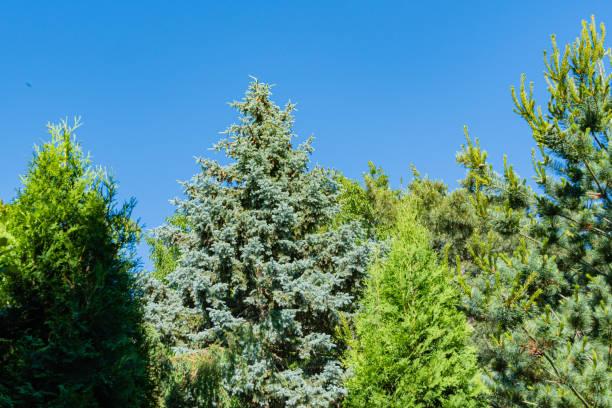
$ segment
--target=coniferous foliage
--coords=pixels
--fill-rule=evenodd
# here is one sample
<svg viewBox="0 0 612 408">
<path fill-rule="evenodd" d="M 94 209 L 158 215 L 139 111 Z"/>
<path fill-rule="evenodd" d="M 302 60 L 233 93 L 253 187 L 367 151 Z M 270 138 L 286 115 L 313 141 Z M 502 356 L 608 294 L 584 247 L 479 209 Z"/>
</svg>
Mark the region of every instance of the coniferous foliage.
<svg viewBox="0 0 612 408">
<path fill-rule="evenodd" d="M 184 184 L 186 199 L 177 201 L 177 213 L 186 222 L 181 226 L 170 224 L 157 230 L 157 235 L 168 247 L 178 247 L 177 268 L 166 276 L 169 288 L 179 294 L 186 318 L 191 319 L 193 329 L 182 347 L 193 351 L 214 343 L 232 350 L 228 377 L 224 384 L 227 391 L 240 400 L 240 406 L 283 407 L 327 407 L 339 401 L 345 392 L 342 382 L 344 373 L 339 360 L 342 350 L 333 342 L 334 328 L 340 321 L 340 312 L 353 312 L 368 258 L 368 248 L 358 245 L 362 234 L 356 224 L 343 225 L 333 229 L 327 228 L 339 211 L 337 200 L 339 187 L 330 174 L 317 166 L 309 170 L 310 140 L 295 149 L 292 129 L 294 105 L 289 104 L 282 110 L 270 100 L 270 86 L 255 81 L 250 86 L 245 99 L 232 105 L 240 113 L 240 122 L 226 130 L 227 137 L 215 145 L 216 151 L 224 151 L 231 163 L 226 165 L 207 159 L 199 159 L 202 171 Z"/>
<path fill-rule="evenodd" d="M 2 407 L 71 407 L 148 406 L 151 399 L 147 368 L 147 353 L 142 325 L 142 310 L 134 294 L 131 248 L 137 237 L 138 227 L 129 217 L 134 203 L 128 202 L 118 209 L 115 205 L 116 185 L 102 170 L 93 168 L 72 137 L 72 129 L 65 124 L 50 127 L 52 140 L 36 150 L 16 199 L 3 209 L 0 215 L 0 271 L 2 275 L 2 303 L 0 307 L 0 390 Z"/>
<path fill-rule="evenodd" d="M 484 225 L 470 248 L 476 267 L 467 273 L 459 266 L 457 275 L 466 290 L 466 309 L 474 322 L 480 358 L 488 374 L 488 384 L 493 392 L 492 405 L 496 407 L 535 406 L 558 407 L 612 407 L 611 351 L 612 347 L 612 250 L 612 209 L 609 188 L 612 183 L 612 152 L 609 144 L 612 109 L 610 77 L 604 73 L 610 52 L 604 48 L 604 26 L 599 34 L 594 21 L 590 24 L 584 23 L 580 38 L 562 52 L 553 41 L 553 52 L 545 61 L 550 97 L 546 114 L 536 110 L 532 92 L 525 89 L 524 77 L 518 95 L 513 91 L 517 112 L 529 123 L 540 155 L 534 154 L 535 180 L 542 193 L 537 195 L 506 163 L 503 175 L 495 173 L 486 161 L 486 153 L 469 140 L 458 158 L 470 171 L 463 185 L 473 193 L 475 208 Z"/>
<path fill-rule="evenodd" d="M 8 211 L 8 205 L 3 203 L 0 199 L 0 257 L 8 252 L 9 244 L 13 241 L 11 235 L 6 231 L 6 227 L 4 226 L 6 219 L 6 214 Z M 4 287 L 7 281 L 6 273 L 5 271 L 8 267 L 8 265 L 0 265 L 0 308 L 4 307 L 8 304 L 8 300 L 6 291 Z"/>
<path fill-rule="evenodd" d="M 435 181 L 423 176 L 413 167 L 413 179 L 408 187 L 408 194 L 416 211 L 418 220 L 429 232 L 432 247 L 446 263 L 454 266 L 458 258 L 465 267 L 466 263 L 472 264 L 473 260 L 468 249 L 475 231 L 482 229 L 482 222 L 479 218 L 472 204 L 472 198 L 469 190 L 462 188 L 449 192 L 447 186 L 442 181 Z"/>
<path fill-rule="evenodd" d="M 535 189 L 518 176 L 504 157 L 504 173 L 496 173 L 478 142 L 468 138 L 456 160 L 468 170 L 458 189 L 449 193 L 446 184 L 421 176 L 413 166 L 413 179 L 406 191 L 391 188 L 388 175 L 371 163 L 362 183 L 310 164 L 311 139 L 296 147 L 292 103 L 281 109 L 270 100 L 272 86 L 252 81 L 244 99 L 232 104 L 240 117 L 215 147 L 222 160 L 197 159 L 201 170 L 184 186 L 184 198 L 175 200 L 176 212 L 147 238 L 155 271 L 137 274 L 133 250 L 141 229 L 131 218 L 134 201 L 116 206 L 116 182 L 84 156 L 69 125 L 49 126 L 52 140 L 36 150 L 15 200 L 0 204 L 0 407 L 218 407 L 483 407 L 612 408 L 612 146 L 612 75 L 605 73 L 612 64 L 612 52 L 604 47 L 605 29 L 598 30 L 593 18 L 575 42 L 559 50 L 553 36 L 553 52 L 545 57 L 549 99 L 545 112 L 536 107 L 532 89 L 522 77 L 519 91 L 512 90 L 517 113 L 527 122 L 536 145 L 533 154 Z M 367 268 L 372 252 L 378 253 L 374 263 Z"/>
<path fill-rule="evenodd" d="M 221 348 L 211 347 L 206 350 L 182 354 L 170 358 L 171 368 L 168 372 L 168 376 L 163 383 L 161 397 L 161 407 L 174 408 L 195 408 L 208 407 L 223 408 L 240 407 L 237 401 L 230 398 L 227 392 L 220 386 L 225 375 L 223 362 L 225 352 Z"/>
<path fill-rule="evenodd" d="M 176 269 L 179 255 L 179 248 L 177 244 L 169 244 L 158 238 L 155 235 L 151 234 L 144 237 L 150 248 L 150 254 L 149 256 L 152 261 L 153 265 L 152 277 L 163 282 L 166 282 L 166 276 Z M 166 218 L 166 224 L 175 226 L 185 232 L 187 231 L 186 219 L 178 214 L 173 214 L 175 215 Z"/>
<path fill-rule="evenodd" d="M 369 172 L 363 174 L 363 185 L 338 173 L 336 178 L 341 186 L 341 192 L 339 198 L 341 210 L 333 223 L 337 225 L 353 221 L 359 222 L 365 232 L 366 238 L 372 240 L 383 240 L 389 236 L 395 225 L 398 214 L 399 204 L 402 198 L 401 190 L 392 189 L 389 184 L 389 179 L 382 169 L 369 162 Z"/>
<path fill-rule="evenodd" d="M 388 257 L 379 260 L 371 267 L 362 308 L 355 317 L 353 335 L 347 323 L 344 328 L 349 347 L 345 361 L 351 372 L 347 385 L 349 391 L 343 405 L 347 407 L 473 407 L 482 406 L 480 399 L 482 392 L 475 354 L 468 346 L 469 331 L 465 316 L 457 309 L 458 295 L 446 267 L 439 264 L 436 255 L 431 248 L 426 230 L 418 224 L 413 208 L 404 208 L 399 212 Z"/>
</svg>

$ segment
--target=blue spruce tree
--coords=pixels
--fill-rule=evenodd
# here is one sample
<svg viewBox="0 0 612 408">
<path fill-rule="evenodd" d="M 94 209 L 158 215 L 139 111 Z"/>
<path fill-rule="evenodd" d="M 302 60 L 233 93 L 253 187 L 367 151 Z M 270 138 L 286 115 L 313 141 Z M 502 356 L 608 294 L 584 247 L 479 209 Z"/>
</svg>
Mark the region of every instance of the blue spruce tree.
<svg viewBox="0 0 612 408">
<path fill-rule="evenodd" d="M 339 324 L 341 313 L 353 313 L 369 256 L 367 247 L 359 244 L 362 233 L 357 224 L 347 224 L 334 228 L 328 228 L 339 210 L 338 199 L 339 187 L 329 172 L 317 167 L 309 169 L 310 139 L 295 149 L 293 143 L 295 136 L 292 130 L 294 105 L 289 102 L 283 110 L 270 101 L 270 86 L 256 81 L 250 84 L 245 100 L 231 104 L 240 114 L 240 122 L 229 127 L 214 149 L 225 152 L 230 162 L 226 166 L 210 159 L 197 159 L 202 170 L 184 185 L 185 199 L 175 201 L 181 224 L 171 223 L 156 230 L 157 239 L 176 253 L 176 268 L 165 277 L 168 287 L 178 294 L 183 310 L 172 314 L 189 323 L 190 331 L 183 342 L 178 342 L 177 351 L 198 350 L 214 344 L 231 350 L 225 389 L 244 407 L 326 407 L 339 403 L 346 391 L 342 384 L 344 374 L 339 358 L 343 350 L 334 339 L 335 327 Z"/>
</svg>

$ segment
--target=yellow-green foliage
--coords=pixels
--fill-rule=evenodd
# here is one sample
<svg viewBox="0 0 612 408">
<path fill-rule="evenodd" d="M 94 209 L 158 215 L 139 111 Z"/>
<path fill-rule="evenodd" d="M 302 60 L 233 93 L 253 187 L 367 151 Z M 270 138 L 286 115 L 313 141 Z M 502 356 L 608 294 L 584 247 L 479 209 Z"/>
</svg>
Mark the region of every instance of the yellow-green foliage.
<svg viewBox="0 0 612 408">
<path fill-rule="evenodd" d="M 413 210 L 405 206 L 399 213 L 388 258 L 379 260 L 371 267 L 362 309 L 356 316 L 353 329 L 345 323 L 344 336 L 350 346 L 344 362 L 353 374 L 347 381 L 348 394 L 344 403 L 344 407 L 474 407 L 479 406 L 478 397 L 481 393 L 475 356 L 466 343 L 469 335 L 469 329 L 464 316 L 456 307 L 458 293 L 449 278 L 448 269 L 438 263 L 436 255 L 430 248 L 428 235 L 425 229 L 417 223 Z"/>
<path fill-rule="evenodd" d="M 153 263 L 153 269 L 152 276 L 156 279 L 166 282 L 166 276 L 172 272 L 177 267 L 179 254 L 179 249 L 178 242 L 167 243 L 160 240 L 154 235 L 145 236 L 146 243 L 150 246 L 150 258 Z M 176 227 L 186 233 L 188 230 L 187 221 L 185 217 L 177 213 L 165 219 L 167 223 Z"/>
<path fill-rule="evenodd" d="M 558 48 L 553 35 L 553 50 L 545 59 L 545 73 L 549 94 L 546 112 L 536 106 L 532 86 L 526 87 L 523 76 L 519 92 L 512 89 L 516 111 L 529 125 L 537 149 L 531 151 L 538 188 L 535 193 L 504 159 L 503 173 L 496 173 L 486 159 L 486 152 L 469 138 L 456 159 L 470 170 L 464 186 L 471 190 L 474 207 L 481 221 L 469 249 L 474 263 L 470 268 L 459 268 L 458 277 L 465 292 L 465 311 L 474 321 L 474 340 L 479 352 L 479 360 L 487 373 L 486 383 L 491 392 L 490 405 L 497 407 L 533 406 L 544 407 L 612 407 L 612 387 L 610 341 L 612 337 L 611 240 L 612 199 L 608 190 L 612 182 L 612 151 L 610 146 L 612 110 L 611 85 L 612 77 L 605 72 L 612 62 L 609 49 L 604 46 L 605 30 L 603 24 L 598 28 L 593 17 L 591 23 L 583 22 L 580 37 L 563 48 Z"/>
</svg>

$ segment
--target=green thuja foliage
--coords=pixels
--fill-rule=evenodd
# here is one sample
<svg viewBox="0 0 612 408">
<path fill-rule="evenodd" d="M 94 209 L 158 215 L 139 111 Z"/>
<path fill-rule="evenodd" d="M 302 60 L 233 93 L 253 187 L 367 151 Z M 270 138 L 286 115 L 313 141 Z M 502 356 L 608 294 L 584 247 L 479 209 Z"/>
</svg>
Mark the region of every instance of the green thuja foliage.
<svg viewBox="0 0 612 408">
<path fill-rule="evenodd" d="M 214 147 L 227 155 L 228 165 L 209 159 L 198 159 L 202 170 L 184 185 L 185 199 L 176 201 L 177 212 L 185 224 L 171 223 L 157 230 L 155 235 L 166 248 L 177 248 L 176 268 L 165 277 L 167 285 L 154 291 L 160 298 L 150 316 L 165 316 L 157 319 L 158 330 L 172 333 L 178 319 L 186 322 L 190 332 L 177 342 L 174 350 L 178 353 L 199 351 L 214 344 L 231 352 L 227 364 L 228 374 L 223 380 L 223 389 L 243 407 L 327 407 L 339 402 L 346 391 L 342 383 L 344 372 L 339 360 L 342 350 L 333 340 L 334 329 L 340 322 L 341 313 L 353 313 L 368 258 L 368 248 L 357 244 L 363 238 L 360 229 L 354 222 L 327 229 L 339 212 L 338 198 L 339 186 L 330 173 L 318 167 L 309 168 L 310 140 L 295 148 L 292 127 L 294 105 L 288 104 L 283 110 L 270 101 L 270 86 L 255 81 L 250 86 L 245 99 L 231 104 L 240 114 L 239 122 L 227 129 L 226 136 Z"/>
<path fill-rule="evenodd" d="M 177 268 L 179 253 L 179 246 L 175 243 L 167 243 L 158 238 L 153 235 L 149 235 L 145 237 L 146 242 L 150 247 L 150 258 L 153 264 L 153 268 L 152 277 L 159 280 L 166 282 L 166 276 Z M 181 217 L 178 213 L 166 218 L 167 224 L 175 226 L 184 232 L 187 232 L 188 228 L 186 224 L 187 221 L 185 217 Z"/>
<path fill-rule="evenodd" d="M 6 215 L 8 211 L 8 205 L 3 203 L 0 199 L 0 257 L 7 253 L 8 249 L 11 248 L 9 244 L 13 242 L 11 235 L 7 231 L 5 226 L 6 220 Z M 8 299 L 5 288 L 4 288 L 7 281 L 6 277 L 7 275 L 6 269 L 8 268 L 8 265 L 0 265 L 0 308 L 5 307 L 8 303 Z"/>
<path fill-rule="evenodd" d="M 609 140 L 611 134 L 612 106 L 610 79 L 603 68 L 610 63 L 610 50 L 604 48 L 604 26 L 599 33 L 594 21 L 590 24 L 584 23 L 580 38 L 562 51 L 558 49 L 553 38 L 553 53 L 545 57 L 549 99 L 547 112 L 536 109 L 532 91 L 526 89 L 523 78 L 519 93 L 513 92 L 517 112 L 529 123 L 539 154 L 533 153 L 536 183 L 541 193 L 534 193 L 506 162 L 503 175 L 495 173 L 486 161 L 486 153 L 469 139 L 458 159 L 470 170 L 463 185 L 472 192 L 474 207 L 483 223 L 470 249 L 476 268 L 466 274 L 459 266 L 457 276 L 465 290 L 465 307 L 472 319 L 480 358 L 486 370 L 494 407 L 612 407 L 612 238 L 612 208 L 609 188 L 612 184 L 612 153 Z"/>
<path fill-rule="evenodd" d="M 391 247 L 387 259 L 380 259 L 371 266 L 362 308 L 355 318 L 353 335 L 346 324 L 343 332 L 349 345 L 345 360 L 351 374 L 347 381 L 348 394 L 344 402 L 345 407 L 458 407 L 472 407 L 483 406 L 479 401 L 483 388 L 478 383 L 479 374 L 474 353 L 466 344 L 469 336 L 469 329 L 464 315 L 457 309 L 458 293 L 449 276 L 447 267 L 439 264 L 436 255 L 430 248 L 428 232 L 417 223 L 413 208 L 404 208 L 398 215 L 397 225 L 392 235 Z"/>
<path fill-rule="evenodd" d="M 134 294 L 132 246 L 137 237 L 138 227 L 130 218 L 133 202 L 129 202 L 120 207 L 115 207 L 116 185 L 102 170 L 92 167 L 72 135 L 73 129 L 64 124 L 50 127 L 51 141 L 37 148 L 16 199 L 0 211 L 0 264 L 2 299 L 0 306 L 0 405 L 10 407 L 136 407 L 150 406 L 152 389 L 149 379 L 146 340 L 142 325 L 142 309 Z"/>
</svg>

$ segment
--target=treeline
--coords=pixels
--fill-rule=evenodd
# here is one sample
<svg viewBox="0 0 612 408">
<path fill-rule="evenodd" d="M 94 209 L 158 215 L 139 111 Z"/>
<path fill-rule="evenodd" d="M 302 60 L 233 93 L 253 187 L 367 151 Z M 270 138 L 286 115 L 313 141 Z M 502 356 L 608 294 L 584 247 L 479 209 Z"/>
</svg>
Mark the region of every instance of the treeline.
<svg viewBox="0 0 612 408">
<path fill-rule="evenodd" d="M 406 189 L 392 189 L 386 174 L 371 163 L 362 181 L 352 180 L 335 171 L 311 165 L 312 139 L 296 146 L 291 103 L 281 108 L 271 101 L 270 85 L 252 81 L 244 99 L 232 104 L 239 117 L 214 148 L 226 156 L 227 166 L 207 158 L 197 159 L 201 170 L 182 186 L 184 193 L 164 225 L 146 234 L 130 216 L 135 202 L 116 203 L 116 182 L 85 156 L 68 123 L 49 127 L 51 140 L 36 149 L 16 198 L 0 207 L 0 407 L 551 407 L 612 407 L 612 154 L 609 139 L 612 133 L 611 75 L 605 73 L 612 57 L 604 45 L 604 25 L 598 30 L 594 22 L 584 23 L 579 39 L 566 47 L 544 55 L 549 98 L 545 112 L 536 106 L 531 87 L 522 79 L 519 89 L 512 91 L 517 113 L 530 125 L 533 137 L 534 188 L 516 174 L 505 157 L 503 172 L 495 172 L 479 142 L 468 137 L 456 157 L 467 173 L 455 191 L 414 171 Z M 141 272 L 132 247 L 142 238 L 149 242 L 154 271 Z"/>
</svg>

